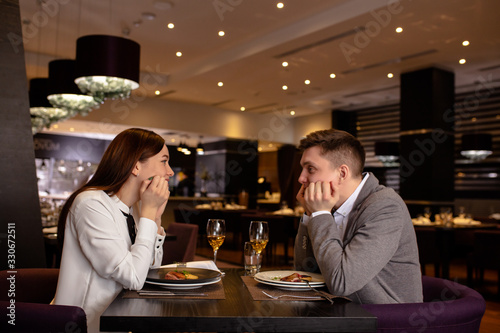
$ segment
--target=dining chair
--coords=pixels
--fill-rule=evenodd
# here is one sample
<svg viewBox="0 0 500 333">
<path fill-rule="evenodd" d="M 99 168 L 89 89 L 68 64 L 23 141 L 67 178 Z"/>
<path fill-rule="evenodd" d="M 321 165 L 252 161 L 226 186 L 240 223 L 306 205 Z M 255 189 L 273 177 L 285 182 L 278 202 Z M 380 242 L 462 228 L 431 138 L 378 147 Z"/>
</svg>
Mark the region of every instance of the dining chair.
<svg viewBox="0 0 500 333">
<path fill-rule="evenodd" d="M 56 292 L 59 269 L 53 268 L 20 268 L 18 269 L 0 271 L 0 289 L 4 292 L 0 293 L 0 315 L 2 319 L 0 325 L 0 332 L 37 332 L 41 333 L 50 332 L 64 332 L 68 331 L 86 333 L 87 329 L 86 314 L 82 308 L 75 306 L 49 305 Z"/>
<path fill-rule="evenodd" d="M 183 262 L 192 261 L 195 255 L 199 228 L 197 224 L 192 224 L 172 222 L 167 228 L 166 233 L 175 235 L 177 240 L 169 241 L 164 241 L 163 246 L 163 254 L 162 265 L 169 264 L 175 262 Z"/>
<path fill-rule="evenodd" d="M 467 258 L 467 284 L 472 288 L 475 284 L 475 279 L 482 283 L 484 282 L 484 269 L 492 269 L 497 271 L 497 297 L 500 298 L 500 230 L 476 230 L 474 233 L 474 244 L 472 253 L 469 254 Z M 474 280 L 474 272 L 476 276 Z"/>
<path fill-rule="evenodd" d="M 422 276 L 423 296 L 423 303 L 377 304 L 362 304 L 361 306 L 373 314 L 378 318 L 377 333 L 396 332 L 417 333 L 421 332 L 432 333 L 478 333 L 481 321 L 486 308 L 485 300 L 478 292 L 468 287 L 452 281 L 430 276 Z"/>
<path fill-rule="evenodd" d="M 416 226 L 415 231 L 417 240 L 419 259 L 422 275 L 426 275 L 426 265 L 430 264 L 434 264 L 434 277 L 440 277 L 441 255 L 438 244 L 438 233 L 434 227 L 426 227 Z"/>
</svg>

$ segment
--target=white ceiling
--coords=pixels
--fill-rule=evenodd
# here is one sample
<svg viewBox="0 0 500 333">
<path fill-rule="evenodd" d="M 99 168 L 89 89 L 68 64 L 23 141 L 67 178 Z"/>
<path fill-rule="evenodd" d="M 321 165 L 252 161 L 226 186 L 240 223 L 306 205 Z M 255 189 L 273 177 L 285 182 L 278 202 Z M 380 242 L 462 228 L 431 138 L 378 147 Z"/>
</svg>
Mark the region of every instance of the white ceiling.
<svg viewBox="0 0 500 333">
<path fill-rule="evenodd" d="M 276 7 L 278 1 L 262 0 L 122 0 L 118 1 L 88 0 L 20 0 L 28 78 L 47 76 L 47 63 L 54 58 L 74 58 L 77 37 L 91 34 L 107 34 L 127 37 L 141 44 L 141 75 L 153 75 L 154 84 L 149 84 L 147 92 L 151 97 L 209 105 L 238 112 L 243 105 L 249 113 L 267 113 L 277 109 L 295 110 L 295 117 L 338 109 L 348 110 L 399 101 L 399 78 L 401 73 L 431 66 L 447 69 L 455 73 L 457 92 L 474 90 L 478 82 L 487 81 L 496 86 L 500 84 L 500 43 L 499 24 L 500 0 L 405 0 L 399 1 L 377 0 L 285 0 L 283 10 Z M 167 29 L 167 23 L 175 23 L 175 29 Z M 470 40 L 470 46 L 462 46 L 462 40 Z M 403 27 L 403 33 L 395 33 L 396 27 Z M 148 12 L 156 17 L 152 20 L 147 20 Z M 162 92 L 160 96 L 153 95 L 156 88 Z M 217 36 L 220 30 L 226 31 L 224 37 Z M 290 65 L 285 68 L 280 64 L 286 60 Z M 462 57 L 468 61 L 462 65 L 458 63 Z M 330 73 L 336 73 L 336 79 L 329 78 Z M 184 55 L 179 58 L 175 54 L 178 50 Z M 220 80 L 224 83 L 223 88 L 216 85 Z M 388 73 L 394 73 L 392 80 L 387 77 Z M 304 84 L 305 79 L 312 81 L 309 85 Z M 287 84 L 288 90 L 281 90 Z"/>
</svg>

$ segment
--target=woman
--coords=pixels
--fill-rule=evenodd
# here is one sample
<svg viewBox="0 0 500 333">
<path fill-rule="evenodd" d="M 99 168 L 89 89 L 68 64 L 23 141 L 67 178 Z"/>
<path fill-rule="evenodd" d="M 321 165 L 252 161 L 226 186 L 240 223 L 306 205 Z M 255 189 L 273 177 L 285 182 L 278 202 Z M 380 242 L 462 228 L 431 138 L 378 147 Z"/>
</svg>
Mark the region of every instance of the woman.
<svg viewBox="0 0 500 333">
<path fill-rule="evenodd" d="M 147 130 L 132 128 L 119 133 L 106 150 L 94 175 L 85 185 L 70 196 L 61 211 L 58 234 L 64 237 L 60 272 L 54 304 L 81 306 L 86 312 L 89 332 L 98 332 L 100 315 L 123 288 L 135 290 L 141 289 L 144 283 L 149 269 L 160 266 L 163 254 L 164 231 L 161 225 L 161 218 L 170 194 L 168 181 L 174 174 L 169 165 L 169 153 L 164 139 L 155 133 Z M 135 242 L 129 234 L 126 214 L 132 213 L 130 208 L 140 202 L 140 208 L 133 212 L 137 220 Z"/>
</svg>

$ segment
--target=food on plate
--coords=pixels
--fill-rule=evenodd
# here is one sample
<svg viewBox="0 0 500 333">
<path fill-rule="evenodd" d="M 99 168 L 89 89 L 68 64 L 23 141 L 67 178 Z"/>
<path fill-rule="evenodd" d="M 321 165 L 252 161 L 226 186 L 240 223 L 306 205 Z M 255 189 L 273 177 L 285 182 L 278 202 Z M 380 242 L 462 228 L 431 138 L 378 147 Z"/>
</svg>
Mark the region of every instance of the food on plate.
<svg viewBox="0 0 500 333">
<path fill-rule="evenodd" d="M 302 275 L 297 273 L 293 273 L 293 274 L 283 277 L 280 279 L 281 281 L 292 282 L 301 282 L 305 280 L 308 281 L 312 281 L 312 277 L 307 275 Z"/>
<path fill-rule="evenodd" d="M 174 270 L 176 271 L 170 271 L 167 273 L 166 274 L 164 278 L 167 280 L 191 280 L 198 279 L 199 277 L 186 271 L 180 271 Z"/>
</svg>

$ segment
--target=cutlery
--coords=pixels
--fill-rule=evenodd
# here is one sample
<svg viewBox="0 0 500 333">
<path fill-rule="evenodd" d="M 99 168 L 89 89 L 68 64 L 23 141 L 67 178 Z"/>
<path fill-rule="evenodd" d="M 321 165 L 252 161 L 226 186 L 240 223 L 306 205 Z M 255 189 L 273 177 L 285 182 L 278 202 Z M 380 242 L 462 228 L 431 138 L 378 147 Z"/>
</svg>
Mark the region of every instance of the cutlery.
<svg viewBox="0 0 500 333">
<path fill-rule="evenodd" d="M 349 298 L 342 296 L 336 296 L 330 295 L 330 294 L 320 290 L 315 289 L 315 288 L 310 285 L 309 281 L 302 279 L 302 282 L 305 282 L 309 288 L 317 293 L 327 300 L 332 304 L 334 303 L 333 298 L 339 298 L 351 301 Z"/>
<path fill-rule="evenodd" d="M 207 294 L 201 293 L 197 293 L 182 291 L 176 291 L 176 292 L 164 290 L 148 290 L 140 291 L 140 290 L 136 292 L 141 296 L 208 296 Z"/>
<path fill-rule="evenodd" d="M 274 296 L 269 294 L 264 291 L 262 291 L 263 294 L 273 299 L 279 299 L 283 297 L 290 297 L 304 299 L 320 299 L 323 297 L 317 296 L 307 296 L 289 295 L 284 295 Z"/>
</svg>

